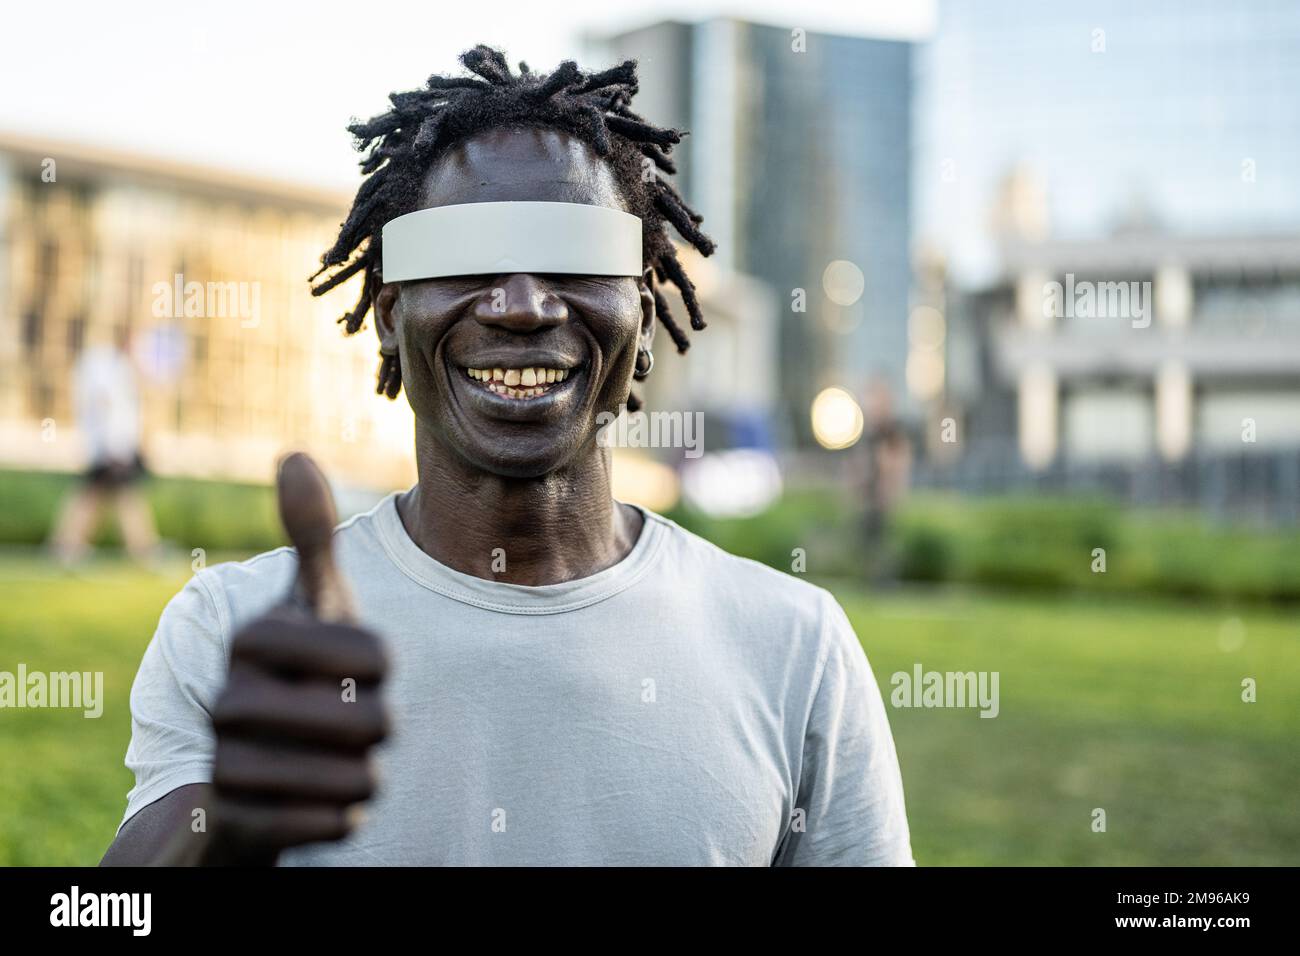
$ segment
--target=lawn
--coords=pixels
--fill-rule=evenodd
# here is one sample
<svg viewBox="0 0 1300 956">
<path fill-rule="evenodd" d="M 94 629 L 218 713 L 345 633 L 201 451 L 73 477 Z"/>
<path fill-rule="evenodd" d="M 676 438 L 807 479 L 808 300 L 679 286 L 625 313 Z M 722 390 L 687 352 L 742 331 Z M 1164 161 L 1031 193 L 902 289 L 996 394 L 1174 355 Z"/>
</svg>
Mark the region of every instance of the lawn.
<svg viewBox="0 0 1300 956">
<path fill-rule="evenodd" d="M 975 710 L 889 709 L 904 772 L 915 855 L 922 865 L 1300 864 L 1300 624 L 1294 613 L 1113 598 L 1009 597 L 966 591 L 906 591 L 872 596 L 854 587 L 835 587 L 858 631 L 888 701 L 892 673 L 914 669 L 999 672 L 1000 713 L 985 720 Z M 0 670 L 103 670 L 107 702 L 100 720 L 69 710 L 0 709 L 0 865 L 95 863 L 115 830 L 131 780 L 121 761 L 130 730 L 126 703 L 130 682 L 161 607 L 183 581 L 189 566 L 158 576 L 104 562 L 74 578 L 18 553 L 0 557 Z M 1258 702 L 1241 702 L 1241 680 L 1256 679 Z M 1095 807 L 1106 812 L 1106 833 L 1091 830 Z"/>
</svg>

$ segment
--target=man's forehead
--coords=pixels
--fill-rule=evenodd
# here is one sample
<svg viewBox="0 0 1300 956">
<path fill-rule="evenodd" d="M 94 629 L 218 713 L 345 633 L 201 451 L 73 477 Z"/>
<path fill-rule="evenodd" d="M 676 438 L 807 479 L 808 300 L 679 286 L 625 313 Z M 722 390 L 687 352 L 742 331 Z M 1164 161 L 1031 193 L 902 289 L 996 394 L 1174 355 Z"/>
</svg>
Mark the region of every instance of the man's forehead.
<svg viewBox="0 0 1300 956">
<path fill-rule="evenodd" d="M 584 140 L 561 131 L 544 129 L 518 128 L 485 132 L 456 144 L 433 165 L 424 180 L 423 197 L 425 206 L 488 201 L 543 201 L 572 202 L 626 208 L 612 168 Z"/>
</svg>

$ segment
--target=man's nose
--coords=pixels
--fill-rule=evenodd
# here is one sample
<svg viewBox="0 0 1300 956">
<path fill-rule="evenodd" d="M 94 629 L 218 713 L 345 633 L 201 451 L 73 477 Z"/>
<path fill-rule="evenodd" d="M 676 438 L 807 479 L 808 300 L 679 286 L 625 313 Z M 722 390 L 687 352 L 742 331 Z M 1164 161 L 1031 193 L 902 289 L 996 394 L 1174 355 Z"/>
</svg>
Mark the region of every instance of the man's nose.
<svg viewBox="0 0 1300 956">
<path fill-rule="evenodd" d="M 526 333 L 561 324 L 568 319 L 567 305 L 535 276 L 524 272 L 502 276 L 476 303 L 472 314 L 477 321 L 517 333 Z"/>
</svg>

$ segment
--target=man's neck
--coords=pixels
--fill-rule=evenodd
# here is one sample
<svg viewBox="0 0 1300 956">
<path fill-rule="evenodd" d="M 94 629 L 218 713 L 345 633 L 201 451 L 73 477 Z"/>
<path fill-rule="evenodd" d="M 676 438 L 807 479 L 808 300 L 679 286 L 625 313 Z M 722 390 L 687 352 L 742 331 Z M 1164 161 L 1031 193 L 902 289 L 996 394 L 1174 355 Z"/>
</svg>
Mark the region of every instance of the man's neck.
<svg viewBox="0 0 1300 956">
<path fill-rule="evenodd" d="M 398 498 L 399 515 L 409 536 L 423 551 L 441 563 L 466 574 L 507 583 L 538 586 L 587 577 L 617 563 L 631 551 L 640 534 L 644 519 L 637 509 L 615 502 L 612 493 L 610 452 L 595 446 L 571 465 L 536 479 L 505 478 L 470 466 L 433 437 L 421 433 L 416 442 L 418 485 Z"/>
</svg>

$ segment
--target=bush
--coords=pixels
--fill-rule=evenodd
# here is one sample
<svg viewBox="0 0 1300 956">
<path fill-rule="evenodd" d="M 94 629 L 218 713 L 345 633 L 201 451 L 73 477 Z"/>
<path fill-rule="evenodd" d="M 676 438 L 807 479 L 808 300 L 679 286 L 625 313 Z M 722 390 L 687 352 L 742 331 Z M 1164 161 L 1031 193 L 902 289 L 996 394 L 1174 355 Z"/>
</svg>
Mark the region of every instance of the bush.
<svg viewBox="0 0 1300 956">
<path fill-rule="evenodd" d="M 905 580 L 930 583 L 942 582 L 949 578 L 953 561 L 952 549 L 949 537 L 936 528 L 921 525 L 902 529 L 897 535 L 899 539 L 899 576 Z"/>
<path fill-rule="evenodd" d="M 805 488 L 789 491 L 774 505 L 759 515 L 745 518 L 715 518 L 681 504 L 666 515 L 730 553 L 757 560 L 780 570 L 791 571 L 794 549 L 804 549 L 808 574 L 828 576 L 861 576 L 864 557 L 854 531 L 858 525 L 835 489 Z"/>
<path fill-rule="evenodd" d="M 1135 592 L 1253 601 L 1300 602 L 1300 534 L 1296 530 L 1270 531 L 1217 527 L 1190 513 L 1127 510 L 1102 500 L 1058 498 L 967 498 L 918 492 L 892 517 L 884 547 L 901 580 L 929 583 L 952 582 L 1041 591 Z M 669 513 L 673 519 L 730 552 L 791 572 L 794 549 L 803 549 L 809 576 L 864 579 L 880 562 L 867 560 L 858 511 L 841 488 L 788 488 L 782 499 L 758 516 L 740 519 L 715 519 L 684 506 Z M 253 553 L 283 544 L 271 487 L 157 477 L 145 485 L 162 536 L 187 549 Z M 62 499 L 77 479 L 65 474 L 0 471 L 0 543 L 36 545 L 45 541 Z M 1105 549 L 1106 573 L 1093 572 L 1094 551 Z M 105 528 L 98 541 L 112 544 L 116 529 Z"/>
<path fill-rule="evenodd" d="M 209 551 L 256 552 L 279 546 L 284 541 L 279 527 L 273 490 L 267 486 L 173 478 L 150 478 L 143 487 L 152 507 L 161 537 L 187 549 L 201 547 Z M 80 478 L 69 474 L 14 471 L 0 471 L 0 544 L 40 545 L 46 541 L 64 499 Z M 102 545 L 117 545 L 119 537 L 114 522 L 107 522 L 100 528 L 95 542 Z"/>
<path fill-rule="evenodd" d="M 886 547 L 896 558 L 897 575 L 904 581 L 929 583 L 954 582 L 1002 588 L 1047 591 L 1070 590 L 1288 602 L 1300 601 L 1300 532 L 1215 527 L 1193 513 L 1127 510 L 1104 500 L 1042 497 L 971 499 L 939 494 L 914 494 L 891 520 Z M 793 547 L 806 548 L 810 575 L 863 578 L 866 566 L 857 512 L 844 494 L 833 489 L 793 490 L 765 513 L 748 519 L 714 520 L 685 508 L 673 513 L 677 521 L 730 551 L 789 571 Z M 1093 570 L 1098 548 L 1105 552 L 1105 573 Z"/>
</svg>

